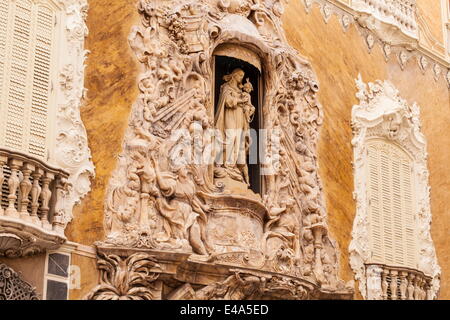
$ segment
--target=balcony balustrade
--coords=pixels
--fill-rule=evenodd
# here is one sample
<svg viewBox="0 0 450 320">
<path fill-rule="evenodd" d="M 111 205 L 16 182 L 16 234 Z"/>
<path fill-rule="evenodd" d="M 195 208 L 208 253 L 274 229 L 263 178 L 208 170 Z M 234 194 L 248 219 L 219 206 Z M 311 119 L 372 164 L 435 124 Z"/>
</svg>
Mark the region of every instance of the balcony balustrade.
<svg viewBox="0 0 450 320">
<path fill-rule="evenodd" d="M 0 147 L 0 256 L 14 257 L 30 255 L 49 249 L 56 249 L 65 242 L 63 216 L 63 201 L 68 187 L 67 183 L 68 173 L 60 169 L 54 168 L 33 157 L 6 149 Z"/>
<path fill-rule="evenodd" d="M 366 265 L 367 275 L 368 273 L 367 279 L 368 299 L 385 300 L 431 300 L 431 284 L 432 278 L 424 274 L 423 272 L 403 267 L 393 267 L 382 265 Z"/>
<path fill-rule="evenodd" d="M 418 27 L 416 19 L 416 0 L 353 0 L 352 5 L 356 11 L 360 12 L 361 16 L 358 20 L 364 25 L 376 32 L 380 37 L 384 41 L 390 42 L 392 44 L 398 44 L 408 42 L 418 39 Z M 395 30 L 398 30 L 402 32 L 396 32 Z"/>
</svg>

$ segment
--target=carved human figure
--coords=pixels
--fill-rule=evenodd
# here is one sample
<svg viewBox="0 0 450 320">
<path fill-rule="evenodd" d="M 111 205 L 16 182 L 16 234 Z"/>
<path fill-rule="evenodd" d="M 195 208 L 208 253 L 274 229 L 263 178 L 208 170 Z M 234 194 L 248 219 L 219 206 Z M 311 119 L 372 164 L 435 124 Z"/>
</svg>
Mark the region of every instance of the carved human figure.
<svg viewBox="0 0 450 320">
<path fill-rule="evenodd" d="M 246 160 L 246 156 L 248 151 L 246 145 L 246 136 L 248 136 L 249 122 L 254 111 L 254 107 L 251 105 L 250 96 L 252 88 L 250 83 L 246 84 L 245 92 L 242 90 L 243 86 L 242 83 L 245 73 L 240 69 L 236 69 L 232 72 L 224 77 L 225 82 L 221 87 L 218 105 L 218 110 L 215 119 L 215 126 L 220 135 L 218 139 L 223 141 L 222 150 L 219 150 L 219 155 L 216 159 L 216 165 L 224 169 L 226 174 L 234 180 L 241 181 L 249 184 L 248 171 Z"/>
<path fill-rule="evenodd" d="M 154 161 L 157 181 L 163 196 L 157 199 L 157 204 L 159 211 L 164 219 L 163 225 L 165 232 L 165 238 L 158 237 L 157 241 L 168 241 L 171 239 L 178 241 L 188 240 L 194 252 L 201 255 L 207 255 L 208 253 L 205 244 L 206 240 L 205 227 L 207 220 L 206 214 L 211 210 L 209 206 L 203 203 L 196 194 L 196 186 L 191 175 L 191 172 L 186 164 L 180 164 L 170 172 L 162 172 L 159 167 L 158 161 Z"/>
</svg>

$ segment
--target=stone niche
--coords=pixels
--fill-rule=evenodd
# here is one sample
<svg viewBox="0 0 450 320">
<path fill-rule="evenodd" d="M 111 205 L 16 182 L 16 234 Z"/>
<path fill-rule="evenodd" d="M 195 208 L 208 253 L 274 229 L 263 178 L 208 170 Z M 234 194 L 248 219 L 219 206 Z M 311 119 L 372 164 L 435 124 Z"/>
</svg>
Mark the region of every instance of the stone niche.
<svg viewBox="0 0 450 320">
<path fill-rule="evenodd" d="M 140 0 L 137 6 L 143 22 L 132 29 L 128 42 L 144 68 L 138 83 L 140 94 L 133 107 L 117 168 L 110 181 L 105 202 L 105 218 L 106 238 L 97 244 L 101 282 L 86 298 L 93 299 L 350 299 L 353 295 L 352 284 L 346 285 L 337 278 L 338 265 L 336 245 L 329 237 L 321 183 L 317 171 L 316 143 L 323 115 L 321 106 L 317 99 L 318 85 L 310 64 L 287 44 L 281 24 L 282 1 L 209 0 L 197 1 L 167 0 Z"/>
</svg>

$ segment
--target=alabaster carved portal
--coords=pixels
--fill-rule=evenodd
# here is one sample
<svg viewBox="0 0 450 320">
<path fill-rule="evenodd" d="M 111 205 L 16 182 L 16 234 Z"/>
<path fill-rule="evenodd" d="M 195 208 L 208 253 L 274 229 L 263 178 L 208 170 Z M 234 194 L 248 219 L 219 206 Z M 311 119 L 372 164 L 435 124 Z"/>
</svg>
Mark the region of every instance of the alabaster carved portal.
<svg viewBox="0 0 450 320">
<path fill-rule="evenodd" d="M 133 28 L 129 38 L 130 44 L 144 70 L 138 84 L 141 93 L 133 107 L 117 168 L 110 181 L 105 204 L 106 239 L 98 244 L 99 267 L 113 260 L 127 261 L 134 254 L 147 254 L 160 268 L 160 291 L 144 297 L 177 298 L 204 298 L 217 299 L 221 297 L 289 299 L 350 298 L 353 292 L 337 278 L 337 249 L 329 236 L 321 184 L 317 171 L 316 148 L 319 128 L 322 123 L 322 110 L 317 98 L 318 86 L 310 64 L 287 44 L 281 25 L 282 1 L 227 1 L 139 0 L 138 7 L 143 23 Z M 259 187 L 254 190 L 250 189 L 255 170 L 248 170 L 252 146 L 261 146 L 257 162 Z M 225 71 L 218 61 L 219 55 L 241 61 L 230 70 Z M 261 141 L 252 141 L 246 133 L 251 127 L 265 133 L 256 137 Z M 244 66 L 246 62 L 252 65 L 262 74 L 252 77 Z M 229 294 L 240 284 L 254 293 Z M 88 297 L 94 299 L 99 296 L 94 290 Z M 102 267 L 103 278 L 108 277 Z"/>
</svg>

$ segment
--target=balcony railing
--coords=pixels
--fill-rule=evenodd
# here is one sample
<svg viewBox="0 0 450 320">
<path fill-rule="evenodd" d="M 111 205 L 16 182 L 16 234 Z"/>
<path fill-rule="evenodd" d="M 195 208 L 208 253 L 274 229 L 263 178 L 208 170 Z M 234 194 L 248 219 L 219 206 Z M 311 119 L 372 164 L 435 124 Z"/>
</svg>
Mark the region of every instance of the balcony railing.
<svg viewBox="0 0 450 320">
<path fill-rule="evenodd" d="M 62 203 L 67 187 L 68 172 L 47 165 L 41 161 L 24 154 L 0 148 L 0 255 L 10 256 L 14 257 L 33 254 L 48 249 L 55 249 L 65 242 Z"/>
<path fill-rule="evenodd" d="M 431 284 L 432 278 L 424 274 L 423 272 L 403 267 L 393 267 L 382 265 L 366 265 L 367 275 L 367 279 L 368 299 L 395 300 L 431 300 Z"/>
<path fill-rule="evenodd" d="M 353 0 L 352 5 L 359 12 L 367 14 L 390 26 L 394 26 L 401 30 L 406 35 L 417 40 L 418 36 L 418 28 L 416 20 L 416 0 Z"/>
</svg>

